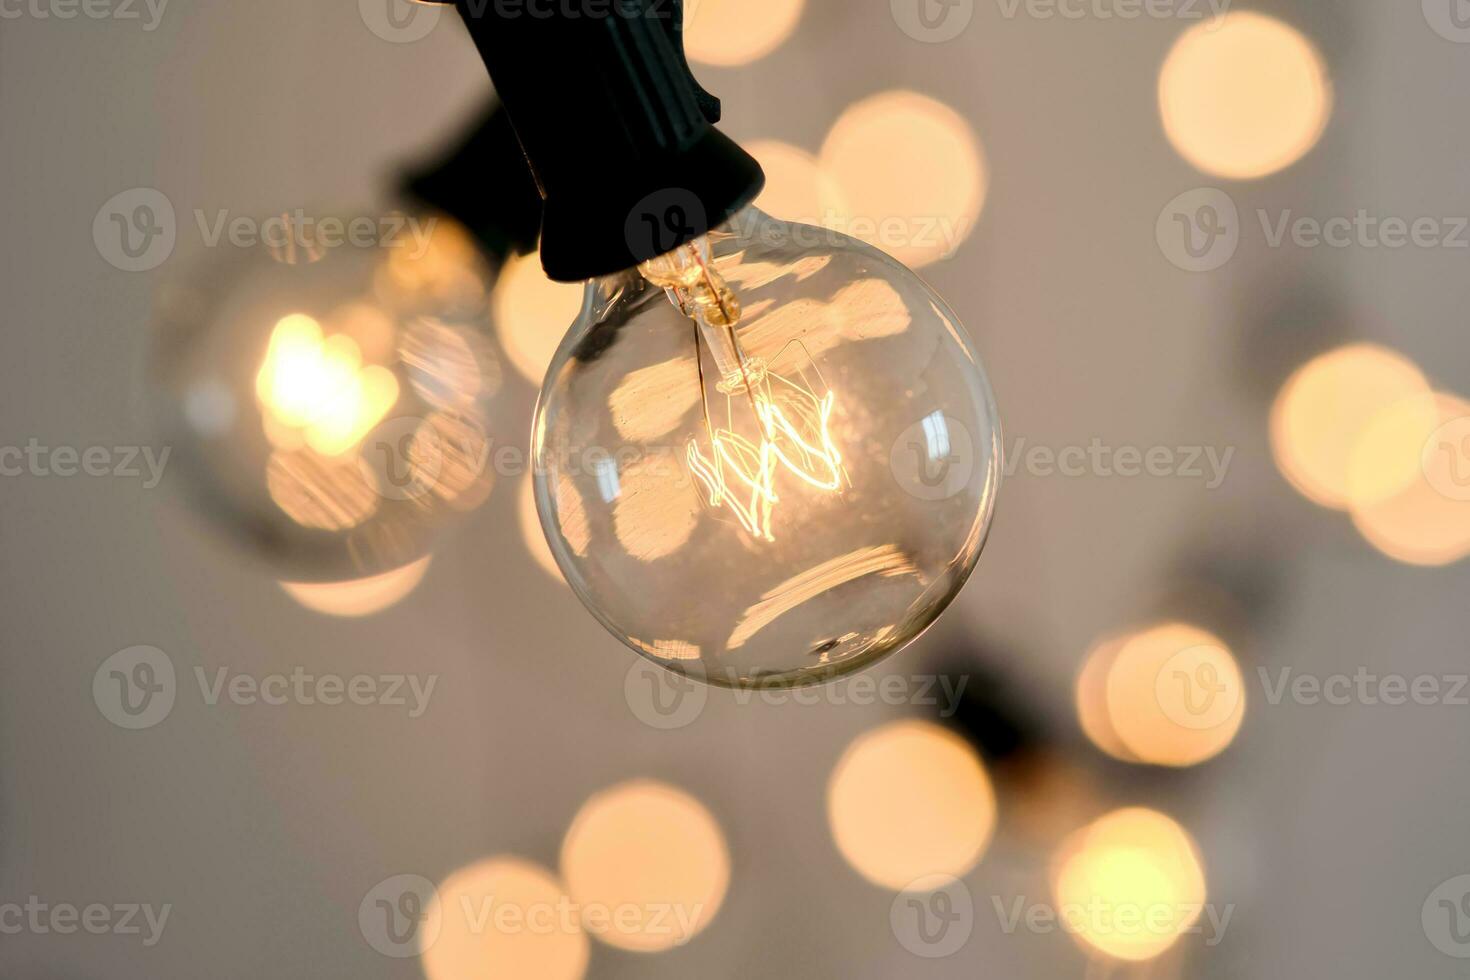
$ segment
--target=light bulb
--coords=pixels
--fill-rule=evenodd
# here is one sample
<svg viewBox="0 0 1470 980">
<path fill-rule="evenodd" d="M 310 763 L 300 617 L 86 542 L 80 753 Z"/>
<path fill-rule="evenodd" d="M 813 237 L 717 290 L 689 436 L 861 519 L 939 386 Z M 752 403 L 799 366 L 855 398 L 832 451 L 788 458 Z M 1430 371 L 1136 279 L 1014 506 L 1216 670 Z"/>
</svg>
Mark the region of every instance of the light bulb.
<svg viewBox="0 0 1470 980">
<path fill-rule="evenodd" d="M 572 588 L 605 627 L 630 647 L 671 669 L 725 686 L 779 685 L 831 678 L 863 667 L 915 639 L 950 603 L 974 567 L 988 528 L 999 480 L 999 428 L 991 391 L 971 344 L 945 303 L 910 270 L 873 248 L 830 230 L 780 222 L 748 207 L 722 227 L 636 268 L 590 281 L 581 316 L 554 356 L 538 406 L 533 435 L 535 499 L 553 554 Z"/>
<path fill-rule="evenodd" d="M 489 270 L 467 231 L 446 217 L 418 214 L 373 221 L 386 235 L 364 244 L 317 245 L 309 228 L 285 216 L 277 239 L 291 247 L 223 247 L 207 266 L 162 293 L 152 365 L 161 423 L 192 500 L 212 523 L 238 533 L 272 560 L 275 571 L 296 583 L 377 575 L 421 560 L 449 517 L 478 505 L 490 488 L 486 466 L 490 401 L 500 384 L 500 367 L 486 336 Z"/>
</svg>

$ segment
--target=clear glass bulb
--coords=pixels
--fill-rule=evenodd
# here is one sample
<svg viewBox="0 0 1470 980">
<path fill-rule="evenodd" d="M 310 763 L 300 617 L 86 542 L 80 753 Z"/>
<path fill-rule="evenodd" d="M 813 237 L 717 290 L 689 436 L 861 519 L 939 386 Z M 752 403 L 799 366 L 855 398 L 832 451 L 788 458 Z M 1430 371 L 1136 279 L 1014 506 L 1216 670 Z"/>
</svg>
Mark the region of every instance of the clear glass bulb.
<svg viewBox="0 0 1470 980">
<path fill-rule="evenodd" d="M 859 669 L 915 639 L 953 599 L 974 567 L 986 535 L 999 482 L 999 427 L 990 388 L 974 351 L 953 313 L 912 271 L 867 245 L 828 230 L 781 222 L 749 207 L 720 229 L 651 263 L 589 282 L 583 312 L 553 358 L 540 399 L 533 434 L 536 503 L 553 553 L 572 589 L 608 630 L 635 650 L 671 670 L 727 686 L 772 686 L 831 678 Z"/>
<path fill-rule="evenodd" d="M 489 410 L 502 378 L 486 333 L 490 271 L 464 228 L 443 217 L 390 215 L 374 227 L 398 231 L 371 244 L 316 245 L 310 229 L 292 224 L 289 214 L 273 233 L 274 246 L 222 247 L 187 279 L 162 290 L 151 365 L 156 414 L 189 498 L 212 525 L 231 531 L 268 557 L 276 573 L 298 582 L 360 578 L 405 566 L 427 554 L 436 534 L 452 516 L 476 506 L 488 492 Z"/>
</svg>

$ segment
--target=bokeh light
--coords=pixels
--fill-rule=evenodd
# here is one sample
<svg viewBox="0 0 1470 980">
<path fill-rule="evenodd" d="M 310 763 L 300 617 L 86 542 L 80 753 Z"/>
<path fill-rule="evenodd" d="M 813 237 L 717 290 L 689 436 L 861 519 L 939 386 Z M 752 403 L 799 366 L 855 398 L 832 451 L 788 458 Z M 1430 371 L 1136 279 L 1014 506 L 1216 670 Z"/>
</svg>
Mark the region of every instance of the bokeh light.
<svg viewBox="0 0 1470 980">
<path fill-rule="evenodd" d="M 838 182 L 823 170 L 815 156 L 800 148 L 777 140 L 755 140 L 743 147 L 759 162 L 766 176 L 766 184 L 755 203 L 763 211 L 782 220 L 824 227 L 843 228 L 847 222 L 847 211 Z"/>
<path fill-rule="evenodd" d="M 1449 394 L 1426 394 L 1403 399 L 1383 410 L 1366 426 L 1351 456 L 1349 476 L 1352 521 L 1366 540 L 1385 555 L 1407 564 L 1429 566 L 1447 565 L 1470 555 L 1470 437 L 1470 402 Z"/>
<path fill-rule="evenodd" d="M 637 780 L 618 785 L 592 796 L 580 809 L 563 842 L 560 865 L 570 894 L 583 913 L 585 927 L 593 936 L 614 947 L 643 952 L 662 951 L 687 942 L 715 919 L 727 891 L 730 873 L 729 853 L 722 829 L 707 808 L 692 796 L 672 786 L 651 780 Z"/>
<path fill-rule="evenodd" d="M 1081 943 L 1121 960 L 1138 961 L 1154 958 L 1170 947 L 1199 918 L 1206 895 L 1205 875 L 1195 842 L 1174 820 L 1161 813 L 1140 807 L 1111 812 L 1068 837 L 1057 851 L 1052 870 L 1053 891 L 1064 928 Z"/>
<path fill-rule="evenodd" d="M 591 946 L 567 894 L 551 872 L 533 863 L 514 857 L 490 858 L 454 872 L 438 885 L 436 899 L 430 904 L 421 935 L 438 937 L 421 952 L 421 964 L 427 980 L 481 980 L 485 978 L 535 977 L 539 980 L 578 980 L 586 971 Z"/>
<path fill-rule="evenodd" d="M 1429 385 L 1419 368 L 1400 354 L 1378 345 L 1362 343 L 1345 346 L 1318 356 L 1299 368 L 1283 386 L 1273 406 L 1270 424 L 1271 447 L 1279 470 L 1300 493 L 1323 506 L 1345 510 L 1349 504 L 1349 462 L 1369 423 L 1391 405 L 1415 396 L 1428 396 Z M 1385 468 L 1386 459 L 1380 459 L 1374 470 L 1372 488 L 1364 481 L 1358 492 L 1380 500 L 1406 484 L 1418 468 L 1417 458 L 1396 469 Z M 1425 423 L 1433 416 L 1426 412 Z"/>
<path fill-rule="evenodd" d="M 1107 683 L 1108 675 L 1126 637 L 1111 637 L 1094 645 L 1086 656 L 1075 685 L 1075 701 L 1080 725 L 1085 735 L 1101 750 L 1110 756 L 1125 761 L 1138 761 L 1122 741 L 1113 727 L 1107 701 Z"/>
<path fill-rule="evenodd" d="M 1202 629 L 1174 621 L 1143 630 L 1123 639 L 1107 669 L 1105 689 L 1107 720 L 1126 754 L 1141 762 L 1176 767 L 1195 765 L 1217 755 L 1232 742 L 1240 729 L 1246 708 L 1245 682 L 1235 658 L 1223 640 Z"/>
<path fill-rule="evenodd" d="M 910 91 L 890 91 L 874 95 L 847 108 L 826 136 L 819 157 L 821 170 L 836 182 L 851 218 L 846 231 L 914 268 L 950 256 L 972 231 L 984 204 L 988 178 L 982 149 L 971 127 L 957 112 L 935 99 Z"/>
<path fill-rule="evenodd" d="M 686 0 L 684 39 L 686 54 L 693 61 L 716 66 L 735 66 L 747 64 L 768 55 L 786 41 L 795 31 L 804 8 L 804 0 Z"/>
<path fill-rule="evenodd" d="M 988 846 L 996 821 L 996 802 L 990 779 L 974 750 L 956 734 L 926 721 L 898 721 L 864 734 L 849 746 L 831 775 L 827 797 L 830 828 L 839 851 L 854 869 L 877 885 L 901 891 L 923 878 L 939 875 L 962 876 L 977 864 Z"/>
<path fill-rule="evenodd" d="M 431 559 L 430 555 L 404 566 L 376 575 L 353 580 L 323 583 L 279 581 L 280 587 L 294 600 L 307 609 L 327 615 L 348 618 L 368 616 L 390 608 L 411 594 L 425 578 Z"/>
<path fill-rule="evenodd" d="M 541 266 L 538 254 L 510 258 L 503 268 L 492 292 L 491 312 L 498 337 L 510 363 L 523 378 L 539 387 L 557 347 L 580 313 L 584 286 L 550 281 Z"/>
<path fill-rule="evenodd" d="M 1317 143 L 1331 113 L 1332 89 L 1320 54 L 1301 33 L 1279 20 L 1253 12 L 1233 12 L 1191 27 L 1179 38 L 1167 56 L 1159 76 L 1159 102 L 1165 134 L 1178 152 L 1195 167 L 1211 175 L 1237 179 L 1256 178 L 1279 171 L 1301 158 Z"/>
</svg>

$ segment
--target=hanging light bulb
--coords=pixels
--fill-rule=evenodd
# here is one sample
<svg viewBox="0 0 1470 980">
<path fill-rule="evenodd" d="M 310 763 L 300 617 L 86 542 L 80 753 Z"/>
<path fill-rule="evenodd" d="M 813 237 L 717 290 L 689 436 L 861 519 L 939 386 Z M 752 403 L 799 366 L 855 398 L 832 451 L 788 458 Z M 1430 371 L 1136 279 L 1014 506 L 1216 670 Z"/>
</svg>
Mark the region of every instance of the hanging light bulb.
<svg viewBox="0 0 1470 980">
<path fill-rule="evenodd" d="M 912 271 L 870 246 L 829 230 L 778 221 L 750 206 L 764 180 L 756 161 L 711 126 L 720 105 L 691 79 L 680 48 L 679 6 L 644 0 L 617 4 L 605 18 L 510 18 L 486 4 L 458 4 L 544 191 L 541 263 L 553 280 L 587 282 L 581 314 L 551 360 L 533 424 L 534 497 L 553 554 L 569 585 L 605 627 L 628 646 L 671 669 L 722 685 L 778 685 L 835 677 L 866 665 L 916 638 L 952 600 L 974 567 L 987 532 L 999 479 L 999 431 L 992 396 L 978 358 L 953 313 Z M 586 166 L 589 146 L 598 147 L 597 168 Z"/>
<path fill-rule="evenodd" d="M 522 213 L 506 202 L 491 222 L 470 203 L 453 207 L 466 225 L 433 207 L 455 199 L 456 169 L 472 165 L 481 178 L 487 159 L 510 158 L 535 197 L 503 113 L 482 120 L 467 142 L 408 184 L 413 210 L 358 216 L 339 225 L 352 233 L 335 237 L 333 222 L 300 213 L 279 216 L 254 247 L 223 245 L 188 278 L 162 292 L 151 367 L 160 423 L 188 480 L 189 498 L 214 525 L 233 530 L 269 557 L 277 572 L 294 583 L 353 580 L 409 567 L 425 558 L 436 534 L 453 516 L 478 506 L 490 489 L 488 457 L 490 409 L 502 372 L 487 334 L 491 255 L 524 237 Z"/>
</svg>

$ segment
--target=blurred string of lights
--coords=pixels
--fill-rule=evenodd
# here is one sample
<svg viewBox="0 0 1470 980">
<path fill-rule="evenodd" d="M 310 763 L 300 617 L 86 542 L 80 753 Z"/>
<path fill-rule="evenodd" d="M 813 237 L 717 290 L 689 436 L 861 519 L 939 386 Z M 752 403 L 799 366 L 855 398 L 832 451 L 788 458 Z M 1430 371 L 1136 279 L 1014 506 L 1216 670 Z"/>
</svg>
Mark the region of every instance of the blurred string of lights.
<svg viewBox="0 0 1470 980">
<path fill-rule="evenodd" d="M 1010 806 L 1051 850 L 1049 877 L 1057 904 L 1195 908 L 1209 895 L 1201 849 L 1180 822 L 1156 810 L 1112 805 L 1084 762 L 1077 762 L 994 703 L 972 705 L 949 726 L 914 718 L 863 732 L 836 761 L 828 784 L 827 819 L 836 850 L 863 880 L 889 890 L 920 887 L 934 875 L 965 876 L 981 862 Z M 1364 538 L 1384 554 L 1408 564 L 1443 565 L 1470 555 L 1470 435 L 1466 401 L 1433 388 L 1421 369 L 1397 352 L 1362 342 L 1331 351 L 1304 364 L 1282 387 L 1271 413 L 1270 445 L 1282 476 L 1309 501 L 1347 513 Z M 699 930 L 716 916 L 730 882 L 730 857 L 721 827 L 705 807 L 676 787 L 640 780 L 589 798 L 565 835 L 558 874 L 516 857 L 492 857 L 449 875 L 439 886 L 440 939 L 421 958 L 428 980 L 492 974 L 577 978 L 586 972 L 591 946 L 584 931 L 509 935 L 454 922 L 458 899 L 490 896 L 522 904 L 673 902 L 700 906 Z M 962 117 L 930 95 L 894 90 L 866 97 L 840 114 L 816 152 L 770 139 L 748 144 L 770 179 L 759 202 L 778 216 L 851 231 L 856 220 L 937 219 L 942 233 L 932 242 L 869 240 L 914 266 L 951 256 L 980 218 L 990 181 L 980 141 Z M 1183 32 L 1165 56 L 1158 80 L 1158 109 L 1166 139 L 1182 158 L 1205 174 L 1229 180 L 1263 179 L 1301 160 L 1319 141 L 1333 112 L 1333 92 L 1322 56 L 1301 32 L 1274 17 L 1241 10 Z M 1247 712 L 1241 669 L 1228 641 L 1191 621 L 1166 616 L 1097 640 L 1083 660 L 1075 688 L 1077 718 L 1086 737 L 1108 757 L 1131 766 L 1182 769 L 1207 763 L 1233 744 Z M 581 288 L 550 282 L 534 254 L 508 258 L 490 291 L 488 316 L 506 360 L 522 379 L 539 384 L 563 330 L 582 305 Z M 690 4 L 687 52 L 698 63 L 732 67 L 766 57 L 792 35 L 802 14 L 802 0 L 704 0 Z M 348 582 L 280 581 L 285 592 L 305 607 L 333 616 L 360 616 L 386 609 L 412 592 L 429 569 L 427 555 L 394 569 Z M 1163 933 L 1139 937 L 1086 927 L 1074 933 L 1091 954 L 1126 963 L 1157 959 L 1192 923 L 1182 910 Z M 517 486 L 516 512 L 529 551 L 550 576 L 561 579 L 535 515 L 527 478 Z M 597 932 L 598 941 L 626 950 L 655 953 L 692 937 L 654 935 L 635 926 Z M 400 284 L 461 282 L 450 245 L 440 267 L 385 273 Z"/>
</svg>

